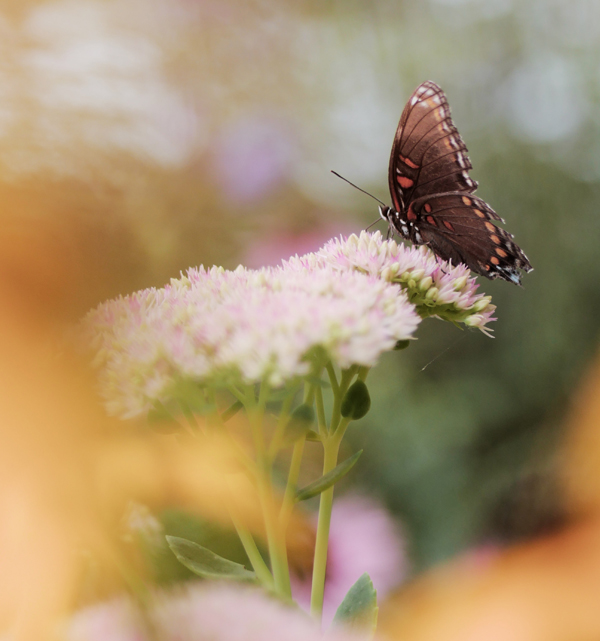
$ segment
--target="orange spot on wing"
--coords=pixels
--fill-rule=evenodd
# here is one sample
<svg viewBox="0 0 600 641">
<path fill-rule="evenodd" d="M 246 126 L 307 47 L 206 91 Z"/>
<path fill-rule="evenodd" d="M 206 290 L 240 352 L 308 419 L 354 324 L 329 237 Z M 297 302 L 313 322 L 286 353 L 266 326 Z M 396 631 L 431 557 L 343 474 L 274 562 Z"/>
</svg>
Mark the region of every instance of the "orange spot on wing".
<svg viewBox="0 0 600 641">
<path fill-rule="evenodd" d="M 445 227 L 451 231 L 454 231 L 454 229 L 451 223 L 447 221 L 444 220 L 443 223 Z"/>
<path fill-rule="evenodd" d="M 467 206 L 470 206 L 472 203 L 471 199 L 465 196 L 464 195 L 462 198 L 463 203 Z"/>
<path fill-rule="evenodd" d="M 497 235 L 493 234 L 490 237 L 492 241 L 496 244 L 500 244 L 500 239 Z"/>
<path fill-rule="evenodd" d="M 492 256 L 489 261 L 495 265 L 499 265 L 499 259 L 494 256 Z"/>
<path fill-rule="evenodd" d="M 429 203 L 425 203 L 424 206 L 425 211 L 428 213 L 430 213 L 432 210 L 432 208 L 430 204 Z"/>
<path fill-rule="evenodd" d="M 414 183 L 414 181 L 406 176 L 398 175 L 397 180 L 401 187 L 406 189 L 412 187 Z"/>
<path fill-rule="evenodd" d="M 408 158 L 406 158 L 400 155 L 398 159 L 409 167 L 413 169 L 418 169 L 418 165 L 413 162 Z"/>
<path fill-rule="evenodd" d="M 413 221 L 417 219 L 417 217 L 413 210 L 412 206 L 412 202 L 409 206 L 407 213 L 407 219 L 411 221 Z"/>
<path fill-rule="evenodd" d="M 490 222 L 486 222 L 485 225 L 488 231 L 489 231 L 492 233 L 496 231 L 496 227 L 491 223 Z"/>
<path fill-rule="evenodd" d="M 429 224 L 433 226 L 437 226 L 437 224 L 434 218 L 430 215 L 431 216 L 427 216 L 426 219 Z"/>
<path fill-rule="evenodd" d="M 485 218 L 485 214 L 481 211 L 477 209 L 475 209 L 473 210 L 476 215 L 481 218 Z M 463 199 L 464 201 L 464 198 Z"/>
<path fill-rule="evenodd" d="M 507 252 L 500 248 L 496 248 L 496 253 L 503 258 L 504 258 L 507 256 Z"/>
</svg>

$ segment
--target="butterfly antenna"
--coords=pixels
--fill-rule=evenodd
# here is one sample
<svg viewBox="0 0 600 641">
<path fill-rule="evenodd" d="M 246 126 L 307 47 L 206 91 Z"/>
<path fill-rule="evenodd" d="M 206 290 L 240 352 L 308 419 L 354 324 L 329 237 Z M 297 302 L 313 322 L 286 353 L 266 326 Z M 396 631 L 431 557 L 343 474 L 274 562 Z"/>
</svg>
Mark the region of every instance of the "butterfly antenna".
<svg viewBox="0 0 600 641">
<path fill-rule="evenodd" d="M 331 169 L 331 173 L 332 173 L 346 182 L 358 190 L 368 195 L 372 198 L 378 202 L 383 206 L 386 207 L 387 205 L 377 198 L 371 194 L 353 183 L 336 172 L 332 170 Z"/>
</svg>

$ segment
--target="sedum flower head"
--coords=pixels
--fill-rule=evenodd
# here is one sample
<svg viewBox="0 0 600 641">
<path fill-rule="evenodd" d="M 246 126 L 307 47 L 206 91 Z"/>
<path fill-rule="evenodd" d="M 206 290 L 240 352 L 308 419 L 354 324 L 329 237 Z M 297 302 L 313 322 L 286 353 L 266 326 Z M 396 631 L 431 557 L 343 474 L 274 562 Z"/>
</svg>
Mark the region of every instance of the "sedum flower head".
<svg viewBox="0 0 600 641">
<path fill-rule="evenodd" d="M 493 318 L 495 306 L 490 303 L 491 298 L 477 293 L 478 285 L 464 264 L 454 266 L 448 261 L 441 260 L 425 246 L 410 247 L 397 243 L 393 240 L 384 240 L 379 230 L 372 234 L 363 231 L 360 236 L 352 235 L 348 238 L 332 239 L 318 253 L 300 258 L 291 259 L 289 263 L 297 268 L 301 265 L 308 269 L 327 264 L 341 271 L 353 270 L 380 278 L 385 281 L 400 284 L 421 317 L 432 316 L 478 328 L 486 334 L 490 331 L 487 325 Z"/>
<path fill-rule="evenodd" d="M 358 235 L 330 241 L 318 252 L 292 258 L 276 268 L 224 270 L 218 267 L 194 268 L 161 289 L 148 289 L 104 303 L 89 313 L 83 324 L 86 343 L 91 346 L 99 372 L 100 388 L 110 413 L 128 418 L 147 411 L 157 402 L 169 401 L 176 386 L 184 380 L 210 384 L 267 382 L 275 387 L 311 373 L 311 355 L 319 353 L 344 369 L 352 365 L 373 366 L 382 353 L 393 348 L 398 341 L 411 339 L 422 317 L 435 316 L 485 331 L 495 309 L 490 298 L 476 293 L 477 287 L 467 268 L 439 260 L 426 247 L 410 248 L 382 238 L 380 233 Z"/>
<path fill-rule="evenodd" d="M 392 349 L 396 341 L 411 338 L 421 320 L 399 284 L 356 270 L 341 270 L 332 265 L 323 264 L 308 270 L 288 266 L 251 270 L 240 267 L 233 271 L 200 268 L 192 269 L 163 289 L 150 289 L 104 303 L 88 314 L 84 324 L 89 342 L 95 351 L 95 364 L 99 367 L 101 390 L 110 413 L 131 417 L 150 408 L 153 401 L 167 399 L 174 383 L 182 379 L 210 382 L 237 381 L 251 383 L 267 380 L 273 387 L 310 373 L 311 365 L 308 356 L 318 349 L 342 368 L 354 365 L 373 366 L 382 352 Z"/>
</svg>

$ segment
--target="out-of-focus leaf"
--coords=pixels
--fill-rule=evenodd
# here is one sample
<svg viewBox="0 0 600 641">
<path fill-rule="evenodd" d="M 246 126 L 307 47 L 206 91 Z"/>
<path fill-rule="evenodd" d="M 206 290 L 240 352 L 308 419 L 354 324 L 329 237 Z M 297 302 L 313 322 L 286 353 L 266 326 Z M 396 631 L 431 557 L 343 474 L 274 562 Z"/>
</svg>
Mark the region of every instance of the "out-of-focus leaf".
<svg viewBox="0 0 600 641">
<path fill-rule="evenodd" d="M 341 624 L 355 629 L 361 632 L 366 632 L 373 636 L 376 627 L 378 614 L 377 597 L 377 593 L 368 574 L 364 573 L 349 590 L 336 612 L 334 619 L 334 624 Z"/>
<path fill-rule="evenodd" d="M 364 417 L 368 412 L 371 405 L 371 401 L 368 389 L 365 383 L 361 380 L 358 380 L 350 386 L 343 398 L 341 406 L 341 413 L 344 418 L 349 418 L 352 420 L 357 420 Z"/>
<path fill-rule="evenodd" d="M 332 470 L 314 482 L 306 486 L 298 491 L 296 497 L 296 501 L 301 501 L 306 500 L 318 495 L 332 486 L 346 475 L 352 468 L 364 450 L 360 450 L 343 462 L 338 465 Z"/>
<path fill-rule="evenodd" d="M 196 574 L 205 578 L 245 580 L 252 580 L 256 578 L 254 572 L 249 571 L 240 564 L 230 561 L 191 541 L 178 537 L 166 536 L 169 546 L 179 561 L 186 567 Z"/>
</svg>

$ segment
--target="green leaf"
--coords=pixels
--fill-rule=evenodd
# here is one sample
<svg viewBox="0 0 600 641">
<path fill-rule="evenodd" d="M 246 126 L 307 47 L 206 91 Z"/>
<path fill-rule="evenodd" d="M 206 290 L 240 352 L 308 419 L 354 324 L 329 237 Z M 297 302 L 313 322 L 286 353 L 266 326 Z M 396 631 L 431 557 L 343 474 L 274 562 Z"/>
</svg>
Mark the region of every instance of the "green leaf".
<svg viewBox="0 0 600 641">
<path fill-rule="evenodd" d="M 358 380 L 350 386 L 343 398 L 341 406 L 341 415 L 345 418 L 349 418 L 352 420 L 357 420 L 364 417 L 369 411 L 371 404 L 370 396 L 366 385 L 362 380 Z"/>
<path fill-rule="evenodd" d="M 245 580 L 255 580 L 255 573 L 247 570 L 243 565 L 230 561 L 191 541 L 176 536 L 166 536 L 167 543 L 177 558 L 183 565 L 196 574 L 205 578 Z"/>
<path fill-rule="evenodd" d="M 314 482 L 297 491 L 296 500 L 301 501 L 314 497 L 331 487 L 349 472 L 362 454 L 363 450 L 361 450 L 338 465 L 332 470 Z"/>
<path fill-rule="evenodd" d="M 229 420 L 243 408 L 243 403 L 240 401 L 235 401 L 230 407 L 221 414 L 221 421 L 226 422 Z"/>
<path fill-rule="evenodd" d="M 368 574 L 364 573 L 349 590 L 336 612 L 333 622 L 336 624 L 340 624 L 361 632 L 366 632 L 373 636 L 376 627 L 378 614 L 377 597 L 377 593 Z"/>
</svg>

